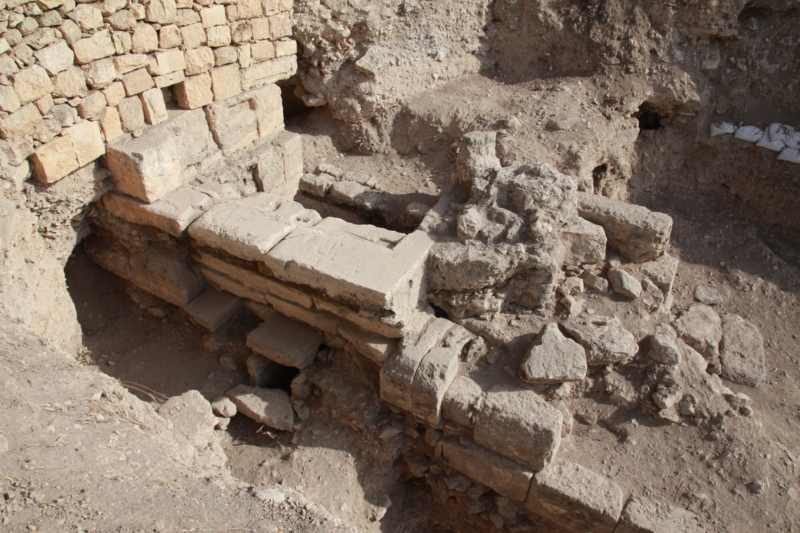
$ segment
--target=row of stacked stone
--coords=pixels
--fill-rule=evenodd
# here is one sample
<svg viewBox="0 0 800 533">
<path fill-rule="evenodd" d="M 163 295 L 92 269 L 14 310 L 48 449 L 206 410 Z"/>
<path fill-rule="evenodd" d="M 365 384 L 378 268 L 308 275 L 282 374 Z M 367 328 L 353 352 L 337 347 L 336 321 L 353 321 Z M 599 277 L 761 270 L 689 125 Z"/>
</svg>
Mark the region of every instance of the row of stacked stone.
<svg viewBox="0 0 800 533">
<path fill-rule="evenodd" d="M 104 154 L 104 144 L 126 135 L 139 137 L 148 127 L 167 121 L 170 102 L 184 109 L 196 109 L 285 78 L 296 72 L 296 43 L 290 37 L 292 29 L 292 0 L 222 0 L 218 1 L 156 0 L 141 2 L 122 0 L 78 4 L 73 0 L 0 0 L 0 135 L 14 156 L 5 170 L 19 187 L 31 169 L 26 159 L 30 156 L 36 178 L 45 183 L 53 183 Z"/>
</svg>

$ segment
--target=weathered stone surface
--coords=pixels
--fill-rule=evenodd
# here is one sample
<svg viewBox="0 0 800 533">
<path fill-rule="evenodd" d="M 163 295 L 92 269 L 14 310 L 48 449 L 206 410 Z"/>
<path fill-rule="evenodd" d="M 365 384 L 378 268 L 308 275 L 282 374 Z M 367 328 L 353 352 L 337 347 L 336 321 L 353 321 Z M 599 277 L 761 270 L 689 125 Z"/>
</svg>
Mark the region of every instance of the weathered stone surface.
<svg viewBox="0 0 800 533">
<path fill-rule="evenodd" d="M 475 422 L 474 431 L 474 438 L 476 442 L 509 458 L 535 471 L 539 471 L 554 460 L 560 446 L 563 418 L 562 413 L 550 405 L 535 392 L 526 390 L 512 391 L 487 391 L 484 405 Z"/>
<path fill-rule="evenodd" d="M 103 21 L 102 12 L 98 8 L 91 4 L 84 4 L 76 5 L 76 7 L 70 15 L 71 19 L 78 24 L 83 31 L 87 31 L 98 28 L 103 25 Z"/>
<path fill-rule="evenodd" d="M 585 378 L 587 370 L 586 354 L 584 348 L 576 342 L 564 336 L 560 331 L 556 323 L 551 323 L 544 327 L 539 336 L 523 361 L 520 369 L 521 379 L 531 383 L 559 383 L 569 381 L 579 381 Z"/>
<path fill-rule="evenodd" d="M 154 82 L 156 87 L 160 89 L 161 88 L 169 87 L 183 82 L 185 80 L 185 76 L 184 71 L 179 71 L 160 76 L 154 77 Z"/>
<path fill-rule="evenodd" d="M 44 183 L 52 183 L 64 177 L 79 167 L 78 161 L 72 141 L 68 136 L 63 136 L 39 147 L 31 158 L 35 170 L 34 174 L 37 179 Z"/>
<path fill-rule="evenodd" d="M 608 278 L 615 292 L 629 299 L 636 299 L 640 297 L 642 292 L 642 285 L 639 280 L 625 270 L 618 268 L 611 268 L 608 272 Z"/>
<path fill-rule="evenodd" d="M 297 69 L 297 61 L 296 56 L 286 56 L 284 57 L 272 59 L 255 64 L 241 71 L 242 85 L 244 90 L 248 90 L 252 88 L 261 86 L 279 81 L 290 77 L 296 73 Z"/>
<path fill-rule="evenodd" d="M 265 258 L 265 254 L 294 228 L 311 224 L 319 220 L 319 215 L 315 212 L 304 208 L 299 204 L 268 193 L 258 193 L 244 199 L 223 203 L 215 207 L 197 220 L 189 229 L 190 235 L 200 243 L 211 248 L 219 249 L 242 259 L 260 261 Z"/>
<path fill-rule="evenodd" d="M 158 76 L 186 69 L 187 66 L 183 52 L 179 50 L 171 50 L 169 51 L 157 52 L 150 57 L 147 67 L 148 72 L 154 76 Z"/>
<path fill-rule="evenodd" d="M 256 352 L 281 365 L 295 367 L 301 370 L 312 363 L 318 352 L 323 339 L 321 333 L 314 329 L 276 314 L 247 335 L 247 345 Z"/>
<path fill-rule="evenodd" d="M 475 415 L 481 408 L 484 396 L 484 392 L 478 384 L 467 375 L 455 378 L 446 392 L 442 402 L 442 416 L 446 419 L 468 427 L 473 425 Z"/>
<path fill-rule="evenodd" d="M 615 317 L 593 316 L 572 318 L 564 322 L 563 326 L 570 335 L 586 349 L 587 357 L 587 362 L 590 366 L 621 363 L 630 360 L 638 351 L 638 346 L 633 335 L 623 328 L 619 320 Z"/>
<path fill-rule="evenodd" d="M 446 319 L 437 318 L 429 323 L 416 342 L 405 346 L 400 350 L 383 365 L 380 374 L 380 389 L 381 399 L 387 402 L 410 412 L 413 407 L 412 382 L 421 362 L 430 350 L 439 344 L 454 324 Z"/>
<path fill-rule="evenodd" d="M 152 88 L 141 93 L 140 97 L 142 101 L 144 114 L 147 122 L 152 125 L 158 124 L 165 121 L 169 118 L 166 107 L 162 91 L 158 88 Z"/>
<path fill-rule="evenodd" d="M 14 88 L 20 101 L 23 105 L 38 99 L 52 92 L 54 87 L 49 78 L 47 71 L 39 65 L 34 65 L 18 72 L 14 77 Z"/>
<path fill-rule="evenodd" d="M 0 86 L 0 111 L 8 113 L 13 113 L 21 107 L 21 103 L 13 88 L 9 86 Z"/>
<path fill-rule="evenodd" d="M 130 132 L 141 130 L 145 124 L 143 108 L 141 101 L 137 96 L 122 98 L 117 107 L 119 112 L 122 127 L 125 131 Z"/>
<path fill-rule="evenodd" d="M 215 63 L 216 66 L 230 65 L 237 62 L 238 56 L 237 47 L 231 46 L 217 47 L 213 51 Z"/>
<path fill-rule="evenodd" d="M 137 23 L 136 19 L 131 11 L 126 9 L 118 11 L 109 17 L 108 21 L 112 28 L 119 31 L 133 31 L 135 28 Z"/>
<path fill-rule="evenodd" d="M 576 217 L 559 231 L 559 237 L 564 250 L 564 264 L 575 266 L 588 263 L 596 263 L 605 259 L 607 239 L 603 228 L 580 217 Z"/>
<path fill-rule="evenodd" d="M 766 376 L 763 341 L 761 334 L 755 325 L 737 315 L 731 314 L 725 314 L 722 318 L 722 334 L 720 346 L 722 377 L 739 384 L 755 387 L 764 381 Z"/>
<path fill-rule="evenodd" d="M 237 410 L 236 405 L 228 398 L 223 396 L 217 398 L 211 402 L 212 411 L 216 415 L 222 417 L 231 418 L 237 414 Z"/>
<path fill-rule="evenodd" d="M 149 203 L 162 198 L 182 185 L 182 167 L 179 149 L 174 137 L 168 131 L 158 130 L 141 137 L 108 144 L 107 163 L 113 174 L 113 179 L 119 191 Z"/>
<path fill-rule="evenodd" d="M 661 502 L 639 498 L 631 498 L 626 504 L 615 533 L 701 533 L 702 529 L 698 524 L 697 517 L 691 512 L 671 506 Z"/>
<path fill-rule="evenodd" d="M 147 67 L 149 64 L 149 57 L 145 54 L 136 54 L 127 54 L 113 57 L 113 61 L 116 68 L 120 73 L 125 74 L 129 72 Z"/>
<path fill-rule="evenodd" d="M 182 42 L 182 38 L 180 30 L 178 26 L 174 24 L 171 24 L 163 27 L 159 31 L 159 46 L 163 49 L 168 49 L 178 47 Z"/>
<path fill-rule="evenodd" d="M 675 329 L 684 341 L 708 359 L 716 358 L 719 352 L 719 343 L 722 337 L 722 325 L 720 317 L 714 309 L 703 304 L 698 303 L 690 306 L 674 323 Z"/>
<path fill-rule="evenodd" d="M 578 193 L 578 211 L 580 216 L 604 228 L 610 245 L 618 250 L 628 259 L 633 262 L 641 262 L 655 259 L 664 253 L 669 242 L 672 228 L 672 219 L 667 215 L 651 211 L 644 207 L 627 203 L 597 195 L 586 193 Z"/>
<path fill-rule="evenodd" d="M 78 112 L 81 117 L 85 119 L 97 119 L 106 107 L 106 99 L 102 92 L 98 91 L 94 91 L 86 96 L 77 107 Z"/>
<path fill-rule="evenodd" d="M 459 371 L 460 348 L 446 346 L 432 348 L 421 360 L 415 373 L 411 384 L 412 412 L 415 416 L 424 420 L 433 425 L 439 424 L 441 414 L 441 404 L 446 391 Z"/>
<path fill-rule="evenodd" d="M 127 95 L 130 96 L 136 95 L 154 87 L 155 85 L 150 75 L 148 74 L 146 69 L 142 68 L 128 73 L 123 76 L 123 83 Z"/>
<path fill-rule="evenodd" d="M 257 116 L 253 112 L 249 101 L 236 102 L 224 101 L 208 106 L 207 111 L 208 121 L 217 143 L 222 149 L 224 153 L 229 154 L 250 144 L 258 138 L 258 131 Z M 229 67 L 221 67 L 226 69 L 231 67 L 238 72 L 236 64 Z"/>
<path fill-rule="evenodd" d="M 9 141 L 15 141 L 31 132 L 40 121 L 42 117 L 37 108 L 33 103 L 29 103 L 16 111 L 0 120 L 0 137 Z"/>
<path fill-rule="evenodd" d="M 213 205 L 213 201 L 209 196 L 190 187 L 184 186 L 160 200 L 147 204 L 136 199 L 114 192 L 107 193 L 103 198 L 103 206 L 113 215 L 135 224 L 152 226 L 177 237 L 181 237 L 190 224 Z"/>
<path fill-rule="evenodd" d="M 227 392 L 226 396 L 234 402 L 239 412 L 258 422 L 282 431 L 292 431 L 294 416 L 289 396 L 285 391 L 278 389 L 267 389 L 240 385 Z"/>
<path fill-rule="evenodd" d="M 490 174 L 499 170 L 502 166 L 496 155 L 496 132 L 479 131 L 466 134 L 462 138 L 457 161 L 460 182 L 464 185 L 471 186 L 476 179 L 486 179 Z M 367 56 L 357 61 L 356 68 L 362 71 L 367 70 L 369 75 L 375 76 L 374 69 L 370 69 L 368 65 Z"/>
<path fill-rule="evenodd" d="M 156 30 L 150 25 L 142 23 L 137 24 L 132 36 L 131 47 L 131 51 L 135 54 L 145 54 L 154 51 L 158 48 L 158 36 Z"/>
<path fill-rule="evenodd" d="M 574 463 L 563 461 L 559 461 L 550 465 L 535 476 L 526 505 L 528 509 L 569 530 L 590 533 L 613 533 L 623 508 L 623 495 L 620 488 L 603 476 Z"/>
<path fill-rule="evenodd" d="M 274 41 L 292 35 L 292 20 L 291 13 L 287 12 L 283 12 L 269 17 L 270 23 L 270 39 Z"/>
<path fill-rule="evenodd" d="M 178 396 L 172 397 L 161 405 L 158 409 L 159 414 L 171 422 L 172 431 L 183 436 L 194 446 L 205 449 L 214 439 L 214 428 L 217 424 L 217 420 L 208 401 L 197 390 L 190 390 Z"/>
<path fill-rule="evenodd" d="M 104 114 L 100 119 L 99 122 L 103 132 L 106 142 L 110 142 L 122 135 L 123 133 L 121 121 L 119 113 L 116 107 L 107 107 Z"/>
<path fill-rule="evenodd" d="M 298 47 L 297 42 L 292 39 L 282 39 L 274 43 L 275 55 L 277 57 L 292 55 L 297 53 Z"/>
<path fill-rule="evenodd" d="M 207 7 L 200 10 L 200 15 L 203 28 L 210 28 L 214 26 L 225 25 L 227 21 L 224 5 L 212 5 L 214 6 Z"/>
<path fill-rule="evenodd" d="M 207 40 L 205 30 L 202 25 L 198 22 L 181 28 L 181 33 L 182 39 L 187 51 L 197 48 L 205 44 Z"/>
<path fill-rule="evenodd" d="M 703 304 L 712 306 L 721 304 L 723 301 L 723 297 L 715 288 L 705 285 L 700 285 L 695 288 L 694 295 L 694 299 L 698 302 Z"/>
<path fill-rule="evenodd" d="M 176 85 L 174 91 L 175 96 L 178 103 L 182 108 L 189 109 L 195 109 L 209 104 L 213 102 L 213 92 L 211 86 L 211 78 L 207 72 L 199 75 L 186 78 L 184 82 Z"/>
<path fill-rule="evenodd" d="M 267 60 L 276 57 L 275 52 L 275 48 L 272 42 L 268 41 L 261 41 L 256 43 L 252 47 L 252 56 L 254 61 L 258 62 Z"/>
<path fill-rule="evenodd" d="M 74 54 L 65 41 L 60 41 L 57 43 L 37 51 L 34 54 L 38 62 L 50 75 L 54 75 L 72 65 L 74 58 Z"/>
<path fill-rule="evenodd" d="M 295 230 L 268 253 L 264 260 L 279 279 L 313 287 L 335 299 L 353 302 L 362 307 L 393 311 L 398 319 L 407 316 L 419 308 L 426 291 L 423 285 L 425 263 L 433 240 L 424 232 L 415 232 L 407 236 L 369 226 L 357 226 L 338 219 L 327 218 L 314 227 Z M 370 261 L 365 264 L 362 257 L 370 257 Z"/>
<path fill-rule="evenodd" d="M 99 124 L 91 121 L 84 121 L 69 128 L 64 131 L 64 135 L 69 136 L 72 141 L 79 166 L 83 166 L 91 162 L 105 154 L 106 150 Z"/>
<path fill-rule="evenodd" d="M 177 17 L 177 6 L 175 0 L 151 0 L 147 3 L 146 18 L 147 21 L 164 25 L 174 23 Z"/>
<path fill-rule="evenodd" d="M 681 361 L 681 352 L 677 343 L 677 335 L 668 324 L 664 324 L 659 326 L 660 331 L 650 337 L 650 347 L 649 356 L 653 359 L 663 364 L 672 365 L 678 365 Z"/>
<path fill-rule="evenodd" d="M 85 77 L 87 82 L 92 88 L 99 89 L 106 87 L 113 83 L 118 76 L 113 59 L 108 58 L 92 62 L 89 68 L 85 73 Z"/>
<path fill-rule="evenodd" d="M 217 291 L 211 288 L 208 288 L 200 294 L 184 307 L 184 310 L 196 323 L 212 332 L 220 328 L 227 320 L 231 318 L 241 309 L 242 305 L 241 299 L 234 296 L 226 292 Z"/>
<path fill-rule="evenodd" d="M 53 79 L 53 96 L 57 97 L 72 98 L 85 96 L 87 91 L 85 78 L 80 68 L 72 66 L 57 74 Z"/>
<path fill-rule="evenodd" d="M 195 49 L 186 51 L 185 55 L 186 65 L 185 75 L 196 75 L 207 71 L 214 67 L 215 62 L 213 50 L 208 47 L 200 47 Z"/>
<path fill-rule="evenodd" d="M 504 496 L 522 503 L 527 498 L 533 474 L 531 470 L 503 456 L 467 440 L 460 441 L 449 439 L 443 442 L 443 455 L 449 466 L 476 481 L 493 489 Z"/>
<path fill-rule="evenodd" d="M 215 100 L 222 100 L 233 96 L 243 91 L 242 90 L 238 64 L 226 66 L 214 69 L 210 71 L 212 83 L 212 88 Z"/>
<path fill-rule="evenodd" d="M 206 29 L 207 41 L 208 46 L 215 48 L 218 47 L 227 46 L 231 44 L 231 38 L 230 27 L 226 25 L 214 26 Z"/>
<path fill-rule="evenodd" d="M 107 30 L 101 30 L 90 37 L 79 40 L 72 44 L 72 48 L 75 55 L 75 61 L 80 64 L 90 63 L 95 60 L 104 58 L 115 54 L 115 47 L 112 41 L 110 32 Z"/>
<path fill-rule="evenodd" d="M 398 346 L 398 339 L 390 339 L 368 331 L 365 331 L 351 324 L 343 322 L 339 327 L 338 331 L 341 336 L 352 344 L 358 352 L 370 359 L 380 366 L 394 353 Z"/>
</svg>

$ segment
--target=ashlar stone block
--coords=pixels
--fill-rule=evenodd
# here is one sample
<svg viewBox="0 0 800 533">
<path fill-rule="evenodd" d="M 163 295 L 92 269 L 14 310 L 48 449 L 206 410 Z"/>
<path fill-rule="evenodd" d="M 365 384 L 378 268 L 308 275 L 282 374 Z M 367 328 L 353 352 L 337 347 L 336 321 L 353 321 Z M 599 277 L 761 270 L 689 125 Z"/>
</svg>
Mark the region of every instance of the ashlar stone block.
<svg viewBox="0 0 800 533">
<path fill-rule="evenodd" d="M 119 191 L 149 203 L 159 200 L 181 186 L 183 177 L 179 148 L 174 136 L 167 130 L 156 130 L 138 138 L 122 140 L 108 145 L 107 163 L 112 172 L 114 181 Z"/>
<path fill-rule="evenodd" d="M 530 469 L 494 452 L 467 440 L 460 441 L 453 439 L 444 440 L 442 451 L 449 466 L 478 482 L 517 502 L 524 502 L 528 495 L 534 473 Z"/>
<path fill-rule="evenodd" d="M 247 345 L 256 352 L 279 364 L 290 366 L 302 369 L 312 363 L 317 354 L 323 339 L 321 333 L 310 327 L 276 314 L 271 317 L 248 335 L 247 340 Z"/>
<path fill-rule="evenodd" d="M 148 204 L 134 198 L 115 192 L 110 192 L 103 196 L 103 205 L 107 211 L 113 215 L 135 224 L 152 226 L 176 237 L 182 237 L 189 225 L 213 205 L 213 199 L 207 195 L 190 187 L 184 186 L 163 198 L 152 203 Z"/>
<path fill-rule="evenodd" d="M 224 323 L 235 315 L 242 308 L 242 300 L 232 294 L 222 291 L 218 291 L 212 288 L 208 288 L 186 305 L 183 310 L 192 318 L 192 320 L 206 329 L 213 332 L 219 329 Z"/>
</svg>

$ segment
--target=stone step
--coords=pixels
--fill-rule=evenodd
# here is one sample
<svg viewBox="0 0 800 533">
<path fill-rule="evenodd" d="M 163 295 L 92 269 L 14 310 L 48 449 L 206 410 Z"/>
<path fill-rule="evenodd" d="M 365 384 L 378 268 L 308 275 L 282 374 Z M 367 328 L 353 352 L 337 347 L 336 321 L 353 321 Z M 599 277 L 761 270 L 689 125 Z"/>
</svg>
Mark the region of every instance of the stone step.
<svg viewBox="0 0 800 533">
<path fill-rule="evenodd" d="M 296 367 L 301 370 L 313 362 L 323 340 L 321 332 L 280 315 L 274 315 L 247 335 L 247 346 L 256 352 L 281 365 Z"/>
</svg>

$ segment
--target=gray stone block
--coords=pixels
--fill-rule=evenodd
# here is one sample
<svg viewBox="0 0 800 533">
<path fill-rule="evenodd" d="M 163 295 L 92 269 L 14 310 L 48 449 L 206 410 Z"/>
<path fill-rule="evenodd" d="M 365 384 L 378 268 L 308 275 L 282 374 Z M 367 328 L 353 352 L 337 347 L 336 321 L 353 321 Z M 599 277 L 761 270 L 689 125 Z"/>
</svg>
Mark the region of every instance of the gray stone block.
<svg viewBox="0 0 800 533">
<path fill-rule="evenodd" d="M 445 440 L 443 444 L 443 454 L 448 466 L 464 474 L 474 480 L 493 489 L 502 495 L 519 502 L 525 501 L 529 491 L 533 474 L 531 470 L 501 455 L 469 441 Z"/>
</svg>

